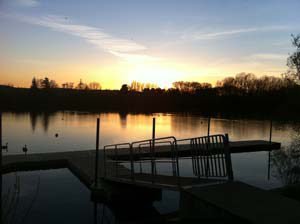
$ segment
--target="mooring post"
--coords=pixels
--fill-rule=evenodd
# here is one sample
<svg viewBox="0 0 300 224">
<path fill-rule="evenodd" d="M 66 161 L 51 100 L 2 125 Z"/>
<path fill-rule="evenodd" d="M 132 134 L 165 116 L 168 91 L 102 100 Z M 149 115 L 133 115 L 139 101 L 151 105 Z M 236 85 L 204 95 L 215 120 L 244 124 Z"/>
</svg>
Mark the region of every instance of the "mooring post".
<svg viewBox="0 0 300 224">
<path fill-rule="evenodd" d="M 270 123 L 270 130 L 269 139 L 269 143 L 273 142 L 272 141 L 272 136 L 273 122 L 271 118 Z"/>
<path fill-rule="evenodd" d="M 234 178 L 233 171 L 231 158 L 231 154 L 229 144 L 229 137 L 228 133 L 226 133 L 224 139 L 225 148 L 226 164 L 226 168 L 228 175 L 228 177 L 229 181 L 233 181 Z"/>
<path fill-rule="evenodd" d="M 271 152 L 269 149 L 268 156 L 268 180 L 270 180 L 271 166 Z"/>
<path fill-rule="evenodd" d="M 130 153 L 130 159 L 131 173 L 131 178 L 133 182 L 135 178 L 134 175 L 135 171 L 134 173 L 134 162 L 133 147 L 131 143 L 130 145 L 130 149 L 129 147 Z"/>
<path fill-rule="evenodd" d="M 0 110 L 0 223 L 2 223 L 2 113 Z"/>
<path fill-rule="evenodd" d="M 155 117 L 153 117 L 152 124 L 152 142 L 151 147 L 152 145 L 151 149 L 152 153 L 150 154 L 152 154 L 151 167 L 152 176 L 153 180 L 151 181 L 154 181 L 155 169 L 155 163 L 154 165 L 155 161 L 155 131 L 156 121 Z"/>
<path fill-rule="evenodd" d="M 210 136 L 210 126 L 211 118 L 209 114 L 208 121 L 208 125 L 207 136 Z"/>
<path fill-rule="evenodd" d="M 100 122 L 100 118 L 97 118 L 96 134 L 96 147 L 95 162 L 95 187 L 97 187 L 98 183 L 98 171 L 99 155 L 99 136 Z"/>
</svg>

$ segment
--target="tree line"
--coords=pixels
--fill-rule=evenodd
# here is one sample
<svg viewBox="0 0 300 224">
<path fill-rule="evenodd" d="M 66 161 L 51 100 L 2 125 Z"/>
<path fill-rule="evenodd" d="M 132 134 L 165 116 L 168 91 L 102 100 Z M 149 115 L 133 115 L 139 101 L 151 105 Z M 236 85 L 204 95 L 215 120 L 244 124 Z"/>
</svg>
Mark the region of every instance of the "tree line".
<svg viewBox="0 0 300 224">
<path fill-rule="evenodd" d="M 281 77 L 265 76 L 259 77 L 251 73 L 240 73 L 233 77 L 227 77 L 217 82 L 215 86 L 207 83 L 180 81 L 174 82 L 172 88 L 166 89 L 158 88 L 155 84 L 133 81 L 130 85 L 126 84 L 122 85 L 119 90 L 101 90 L 101 84 L 96 82 L 87 84 L 80 80 L 78 84 L 69 83 L 65 83 L 60 86 L 55 81 L 48 78 L 40 79 L 33 78 L 31 88 L 11 88 L 13 87 L 0 88 L 0 101 L 5 109 L 12 110 L 94 110 L 155 112 L 164 111 L 183 111 L 222 112 L 228 113 L 237 112 L 269 114 L 270 113 L 299 114 L 300 110 L 300 35 L 296 36 L 292 36 L 292 42 L 295 47 L 295 52 L 291 54 L 287 60 L 288 70 Z"/>
<path fill-rule="evenodd" d="M 61 85 L 61 86 L 54 80 L 47 78 L 49 77 L 42 78 L 44 79 L 39 79 L 35 77 L 33 77 L 31 84 L 30 89 L 36 90 L 37 89 L 53 89 L 57 88 L 68 89 L 89 90 L 101 90 L 101 86 L 100 83 L 96 82 L 90 82 L 89 84 L 82 82 L 81 78 L 79 82 L 79 83 L 75 85 L 73 82 L 66 82 Z"/>
</svg>

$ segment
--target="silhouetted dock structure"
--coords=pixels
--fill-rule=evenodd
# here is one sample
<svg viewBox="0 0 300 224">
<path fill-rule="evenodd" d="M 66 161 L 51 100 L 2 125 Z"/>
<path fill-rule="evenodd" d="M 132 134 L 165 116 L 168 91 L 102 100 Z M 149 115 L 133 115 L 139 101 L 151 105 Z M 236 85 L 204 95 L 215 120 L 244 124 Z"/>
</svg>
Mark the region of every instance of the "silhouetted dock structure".
<svg viewBox="0 0 300 224">
<path fill-rule="evenodd" d="M 7 155 L 2 158 L 2 173 L 17 171 L 58 168 L 68 168 L 86 185 L 91 189 L 94 197 L 103 196 L 105 191 L 103 184 L 112 184 L 123 189 L 125 185 L 130 192 L 127 196 L 134 198 L 140 191 L 146 197 L 150 192 L 158 192 L 164 189 L 168 189 L 180 191 L 180 215 L 184 218 L 218 218 L 230 221 L 238 221 L 249 223 L 296 223 L 300 216 L 297 212 L 300 208 L 300 203 L 276 194 L 250 186 L 234 180 L 231 159 L 231 153 L 237 153 L 253 151 L 265 151 L 276 150 L 280 148 L 280 143 L 264 141 L 248 141 L 228 142 L 228 135 L 213 135 L 179 140 L 174 137 L 156 138 L 129 143 L 124 143 L 105 146 L 102 150 L 93 150 L 21 155 Z M 180 163 L 187 158 L 191 161 L 191 176 L 180 176 Z M 168 173 L 162 172 L 159 167 L 160 163 L 168 165 Z M 98 141 L 96 149 L 100 145 Z"/>
</svg>

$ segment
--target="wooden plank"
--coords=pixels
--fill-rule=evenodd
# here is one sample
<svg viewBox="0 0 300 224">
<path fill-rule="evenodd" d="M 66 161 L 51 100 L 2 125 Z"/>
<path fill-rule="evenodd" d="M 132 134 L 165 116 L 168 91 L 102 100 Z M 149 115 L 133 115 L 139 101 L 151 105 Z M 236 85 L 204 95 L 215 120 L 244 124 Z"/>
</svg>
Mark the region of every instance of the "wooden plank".
<svg viewBox="0 0 300 224">
<path fill-rule="evenodd" d="M 259 189 L 255 187 L 239 182 L 229 182 L 221 184 L 199 187 L 192 187 L 183 190 L 192 195 L 194 201 L 198 200 L 219 208 L 233 215 L 249 221 L 251 223 L 265 224 L 299 223 L 300 217 L 300 204 L 299 202 L 271 192 Z"/>
</svg>

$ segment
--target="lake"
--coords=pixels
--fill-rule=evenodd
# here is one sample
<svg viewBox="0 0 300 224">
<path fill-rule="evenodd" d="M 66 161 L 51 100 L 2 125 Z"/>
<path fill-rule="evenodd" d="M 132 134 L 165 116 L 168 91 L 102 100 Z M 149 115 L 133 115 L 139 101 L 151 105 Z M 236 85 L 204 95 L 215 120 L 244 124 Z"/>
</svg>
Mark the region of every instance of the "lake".
<svg viewBox="0 0 300 224">
<path fill-rule="evenodd" d="M 174 210 L 178 209 L 178 205 L 174 209 L 174 201 L 178 201 L 178 197 L 176 198 L 172 192 L 167 192 L 167 197 L 163 195 L 163 202 L 158 201 L 153 203 L 135 204 L 124 201 L 123 203 L 99 202 L 95 202 L 91 200 L 91 191 L 85 186 L 67 169 L 55 169 L 53 170 L 34 171 L 11 173 L 3 175 L 3 187 L 2 191 L 3 197 L 3 223 L 26 223 L 35 224 L 66 223 L 79 224 L 84 223 L 89 224 L 96 223 L 103 224 L 126 223 L 157 223 L 156 219 L 160 219 L 158 211 L 162 213 L 166 211 L 165 206 Z"/>
<path fill-rule="evenodd" d="M 7 112 L 3 113 L 3 143 L 8 142 L 8 151 L 3 154 L 20 154 L 24 145 L 28 147 L 28 153 L 37 153 L 95 149 L 96 123 L 96 119 L 100 116 L 100 146 L 116 143 L 133 141 L 151 138 L 152 130 L 152 117 L 156 118 L 156 137 L 175 136 L 177 139 L 207 135 L 208 118 L 197 114 L 164 113 L 148 114 L 104 113 L 90 113 L 66 111 L 68 112 L 42 113 L 17 113 Z M 235 154 L 232 155 L 234 174 L 234 178 L 253 185 L 267 189 L 281 186 L 294 181 L 283 175 L 287 172 L 284 171 L 290 167 L 285 167 L 280 158 L 286 158 L 284 153 L 295 140 L 299 132 L 299 123 L 295 122 L 279 121 L 273 121 L 272 140 L 277 141 L 282 143 L 283 148 L 280 153 L 271 153 L 269 158 L 269 152 L 259 152 Z M 248 140 L 255 139 L 268 140 L 270 133 L 270 120 L 244 119 L 226 119 L 219 117 L 213 117 L 211 120 L 210 134 L 221 134 L 228 133 L 231 140 Z"/>
</svg>

